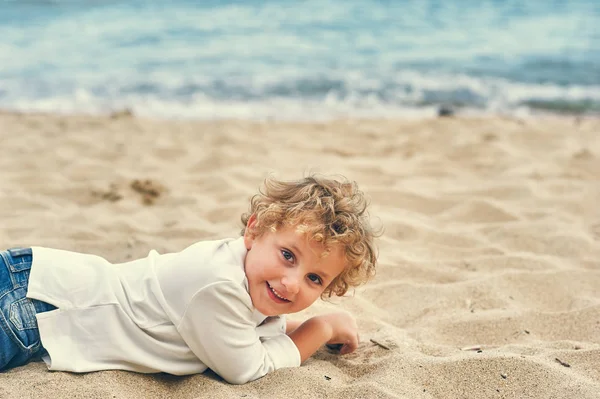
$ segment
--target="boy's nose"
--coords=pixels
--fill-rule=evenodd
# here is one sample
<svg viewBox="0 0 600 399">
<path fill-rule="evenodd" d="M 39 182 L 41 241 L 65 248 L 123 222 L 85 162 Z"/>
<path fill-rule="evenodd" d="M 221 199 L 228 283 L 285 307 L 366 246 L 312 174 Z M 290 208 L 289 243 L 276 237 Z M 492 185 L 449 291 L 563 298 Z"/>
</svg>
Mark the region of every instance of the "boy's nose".
<svg viewBox="0 0 600 399">
<path fill-rule="evenodd" d="M 300 280 L 298 274 L 299 273 L 291 272 L 282 277 L 281 281 L 282 285 L 286 288 L 287 293 L 292 294 L 294 295 L 298 293 L 299 289 L 299 282 Z"/>
</svg>

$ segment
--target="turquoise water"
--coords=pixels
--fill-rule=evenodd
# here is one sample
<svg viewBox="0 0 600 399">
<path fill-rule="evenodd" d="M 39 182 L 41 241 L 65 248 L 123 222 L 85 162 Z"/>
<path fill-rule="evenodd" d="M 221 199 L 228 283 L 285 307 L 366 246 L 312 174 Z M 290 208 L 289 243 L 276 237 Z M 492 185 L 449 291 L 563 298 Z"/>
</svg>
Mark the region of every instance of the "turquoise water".
<svg viewBox="0 0 600 399">
<path fill-rule="evenodd" d="M 375 117 L 433 113 L 439 106 L 452 106 L 464 111 L 490 113 L 526 113 L 538 110 L 575 113 L 600 113 L 600 4 L 589 0 L 557 1 L 513 1 L 445 2 L 437 0 L 372 1 L 359 0 L 291 1 L 90 1 L 0 1 L 0 108 L 27 111 L 83 112 L 102 113 L 127 107 L 140 115 L 210 119 L 237 118 L 316 119 L 349 116 Z"/>
</svg>

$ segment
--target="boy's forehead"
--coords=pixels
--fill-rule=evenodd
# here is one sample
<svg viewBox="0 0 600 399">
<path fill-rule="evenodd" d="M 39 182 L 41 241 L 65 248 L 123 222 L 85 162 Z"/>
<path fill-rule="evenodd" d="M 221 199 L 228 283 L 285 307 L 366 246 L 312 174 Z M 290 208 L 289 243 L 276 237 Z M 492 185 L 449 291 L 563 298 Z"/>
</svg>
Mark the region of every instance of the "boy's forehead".
<svg viewBox="0 0 600 399">
<path fill-rule="evenodd" d="M 273 225 L 267 228 L 275 236 L 286 237 L 299 246 L 308 246 L 312 252 L 321 257 L 324 257 L 330 255 L 332 251 L 336 252 L 340 251 L 343 255 L 343 245 L 339 243 L 324 243 L 324 235 L 321 231 L 313 232 L 308 223 L 304 222 L 305 223 L 287 224 L 285 222 L 277 225 Z"/>
<path fill-rule="evenodd" d="M 298 244 L 304 247 L 308 247 L 312 253 L 321 258 L 329 256 L 332 252 L 336 252 L 341 251 L 341 244 L 327 245 L 324 244 L 322 239 L 323 235 L 317 235 L 317 237 L 313 237 L 307 230 L 306 226 L 301 224 L 292 227 L 293 236 Z"/>
</svg>

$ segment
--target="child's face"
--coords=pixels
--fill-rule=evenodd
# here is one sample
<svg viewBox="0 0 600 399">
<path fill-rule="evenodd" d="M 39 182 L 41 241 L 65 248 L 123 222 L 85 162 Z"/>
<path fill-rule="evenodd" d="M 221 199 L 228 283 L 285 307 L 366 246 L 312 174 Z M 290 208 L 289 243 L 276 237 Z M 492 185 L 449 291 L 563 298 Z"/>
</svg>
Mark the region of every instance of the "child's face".
<svg viewBox="0 0 600 399">
<path fill-rule="evenodd" d="M 341 247 L 332 248 L 328 256 L 321 256 L 324 250 L 322 245 L 313 241 L 308 241 L 304 234 L 296 231 L 295 227 L 282 228 L 274 232 L 268 231 L 258 237 L 254 237 L 249 233 L 256 220 L 251 216 L 244 237 L 245 244 L 248 251 L 245 261 L 245 270 L 249 285 L 249 291 L 254 307 L 264 315 L 271 316 L 298 312 L 310 306 L 322 293 L 327 286 L 343 271 L 346 262 Z"/>
</svg>

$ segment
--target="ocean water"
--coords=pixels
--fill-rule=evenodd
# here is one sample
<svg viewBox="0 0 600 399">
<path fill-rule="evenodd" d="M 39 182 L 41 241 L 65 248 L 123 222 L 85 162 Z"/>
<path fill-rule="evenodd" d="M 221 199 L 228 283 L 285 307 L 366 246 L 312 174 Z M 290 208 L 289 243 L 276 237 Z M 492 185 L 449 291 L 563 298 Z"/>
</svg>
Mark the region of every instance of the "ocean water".
<svg viewBox="0 0 600 399">
<path fill-rule="evenodd" d="M 93 0 L 0 0 L 0 108 L 25 111 L 104 113 L 127 108 L 138 114 L 152 117 L 213 119 L 220 118 L 314 120 L 349 116 L 366 117 L 388 117 L 434 113 L 441 106 L 450 106 L 463 113 L 527 113 L 542 111 L 584 114 L 600 114 L 600 2 L 595 0 L 547 1 L 478 0 L 474 1 L 410 0 L 385 1 L 349 0 L 289 1 Z"/>
</svg>

